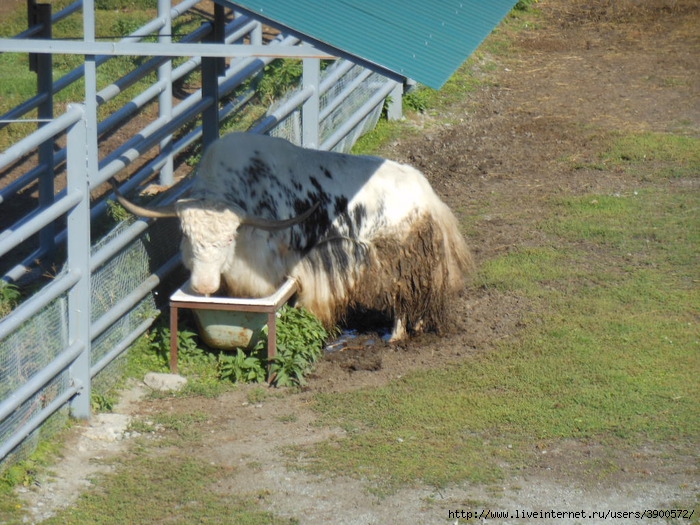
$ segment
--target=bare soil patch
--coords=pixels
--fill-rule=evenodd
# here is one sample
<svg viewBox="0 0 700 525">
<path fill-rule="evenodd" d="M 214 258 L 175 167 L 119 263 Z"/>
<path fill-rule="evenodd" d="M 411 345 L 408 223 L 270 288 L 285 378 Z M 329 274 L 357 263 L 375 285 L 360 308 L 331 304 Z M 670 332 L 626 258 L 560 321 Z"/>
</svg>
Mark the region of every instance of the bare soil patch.
<svg viewBox="0 0 700 525">
<path fill-rule="evenodd" d="M 461 216 L 477 215 L 484 202 L 490 203 L 490 213 L 478 222 L 470 239 L 478 263 L 517 247 L 547 242 L 532 226 L 545 200 L 555 196 L 632 191 L 640 182 L 626 173 L 574 168 L 574 162 L 593 163 L 603 134 L 615 130 L 640 130 L 700 135 L 700 4 L 693 0 L 630 2 L 573 2 L 541 0 L 541 27 L 516 33 L 513 53 L 497 60 L 498 70 L 488 73 L 491 85 L 470 95 L 449 111 L 449 124 L 443 124 L 440 114 L 415 122 L 422 132 L 389 145 L 383 155 L 421 168 L 447 202 Z M 473 286 L 454 305 L 455 323 L 445 334 L 420 336 L 399 346 L 380 344 L 365 348 L 361 342 L 341 353 L 330 354 L 319 364 L 304 392 L 284 394 L 256 404 L 248 401 L 248 386 L 214 400 L 195 398 L 140 402 L 129 407 L 129 415 L 146 418 L 154 410 L 178 413 L 204 412 L 212 416 L 206 424 L 211 437 L 191 452 L 203 461 L 231 467 L 231 475 L 213 489 L 227 493 L 260 493 L 260 505 L 281 516 L 297 517 L 303 524 L 446 523 L 449 509 L 467 509 L 474 504 L 495 509 L 545 509 L 630 510 L 690 506 L 700 489 L 696 461 L 673 447 L 639 449 L 631 456 L 599 443 L 575 441 L 538 446 L 536 467 L 513 475 L 498 488 L 460 485 L 443 490 L 418 484 L 381 499 L 371 496 L 362 480 L 322 478 L 287 468 L 275 460 L 281 447 L 309 444 L 343 434 L 341 430 L 314 427 L 314 412 L 308 407 L 313 394 L 382 385 L 413 370 L 439 366 L 493 349 L 496 341 L 516 335 L 531 307 L 524 298 Z M 608 475 L 603 467 L 610 462 L 623 467 Z M 35 503 L 45 497 L 47 484 L 31 498 Z"/>
</svg>

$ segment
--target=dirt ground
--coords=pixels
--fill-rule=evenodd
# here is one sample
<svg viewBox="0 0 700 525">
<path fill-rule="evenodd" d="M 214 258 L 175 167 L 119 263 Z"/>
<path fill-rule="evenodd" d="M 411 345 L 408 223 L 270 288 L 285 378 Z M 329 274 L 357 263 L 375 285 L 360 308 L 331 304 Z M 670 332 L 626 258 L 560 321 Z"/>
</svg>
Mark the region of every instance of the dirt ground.
<svg viewBox="0 0 700 525">
<path fill-rule="evenodd" d="M 537 5 L 542 14 L 538 29 L 517 32 L 514 49 L 506 58 L 498 57 L 496 70 L 482 68 L 489 85 L 470 95 L 444 115 L 423 116 L 412 122 L 421 132 L 389 145 L 383 155 L 423 169 L 436 189 L 461 218 L 475 216 L 486 201 L 492 211 L 480 220 L 470 240 L 478 263 L 519 246 L 544 242 L 532 225 L 543 201 L 555 195 L 630 192 L 637 182 L 624 173 L 573 168 L 565 159 L 593 162 L 601 130 L 643 130 L 700 135 L 700 2 L 693 0 L 634 0 L 577 2 L 542 0 Z M 215 490 L 267 494 L 260 503 L 279 516 L 297 517 L 304 524 L 447 523 L 449 509 L 468 509 L 468 502 L 478 501 L 494 509 L 609 509 L 667 508 L 679 502 L 692 507 L 700 485 L 693 458 L 667 454 L 669 450 L 641 449 L 629 458 L 595 443 L 567 442 L 545 451 L 538 466 L 505 480 L 499 489 L 463 484 L 438 491 L 432 487 L 413 486 L 380 500 L 369 496 L 361 480 L 339 478 L 331 481 L 270 462 L 279 446 L 307 444 L 342 435 L 342 430 L 317 428 L 308 402 L 314 393 L 382 385 L 414 369 L 437 366 L 492 349 L 496 341 L 516 334 L 530 305 L 523 298 L 472 287 L 454 304 L 456 322 L 448 334 L 422 336 L 400 346 L 376 345 L 369 351 L 346 351 L 328 355 L 317 367 L 306 390 L 256 404 L 247 401 L 247 386 L 217 399 L 130 400 L 119 411 L 131 417 L 146 417 L 154 411 L 210 413 L 211 440 L 193 451 L 201 460 L 231 467 L 231 475 Z M 129 444 L 104 438 L 99 447 L 85 445 L 86 436 L 77 436 L 72 468 L 55 468 L 55 473 L 75 472 L 75 479 L 57 479 L 27 496 L 38 520 L 79 492 L 80 476 L 89 476 L 90 457 Z M 576 467 L 582 458 L 613 459 L 625 467 L 616 477 L 601 479 Z M 280 421 L 280 412 L 295 416 Z M 676 184 L 699 184 L 687 179 Z M 492 57 L 484 56 L 483 64 L 491 63 Z"/>
</svg>

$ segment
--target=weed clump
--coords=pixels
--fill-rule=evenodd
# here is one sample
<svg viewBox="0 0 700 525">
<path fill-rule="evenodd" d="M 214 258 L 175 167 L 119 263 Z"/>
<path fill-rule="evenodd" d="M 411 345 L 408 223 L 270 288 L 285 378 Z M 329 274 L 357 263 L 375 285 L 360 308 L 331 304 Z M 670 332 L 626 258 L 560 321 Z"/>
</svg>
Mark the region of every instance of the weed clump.
<svg viewBox="0 0 700 525">
<path fill-rule="evenodd" d="M 217 352 L 204 348 L 199 342 L 196 332 L 185 329 L 178 331 L 178 360 L 183 370 L 201 383 L 215 384 L 224 382 L 247 383 L 264 383 L 270 376 L 271 384 L 278 386 L 301 386 L 306 383 L 305 376 L 312 370 L 315 363 L 322 355 L 326 343 L 332 335 L 312 313 L 305 309 L 286 305 L 278 312 L 277 329 L 277 349 L 275 358 L 269 359 L 266 354 L 268 331 L 267 327 L 262 328 L 263 336 L 250 352 L 238 347 L 234 352 L 221 351 Z M 145 352 L 149 355 L 139 360 L 144 365 L 138 368 L 151 370 L 166 368 L 168 359 L 170 340 L 170 329 L 163 326 L 152 330 Z M 217 393 L 220 388 L 214 387 L 212 394 Z M 137 375 L 144 370 L 137 370 Z"/>
</svg>

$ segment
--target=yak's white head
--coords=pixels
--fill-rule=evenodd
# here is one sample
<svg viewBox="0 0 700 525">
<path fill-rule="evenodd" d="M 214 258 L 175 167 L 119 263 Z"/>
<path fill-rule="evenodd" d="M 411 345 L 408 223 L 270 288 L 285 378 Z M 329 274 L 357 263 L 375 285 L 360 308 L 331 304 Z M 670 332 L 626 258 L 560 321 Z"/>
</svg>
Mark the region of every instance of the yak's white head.
<svg viewBox="0 0 700 525">
<path fill-rule="evenodd" d="M 240 226 L 244 225 L 269 231 L 276 231 L 288 228 L 307 219 L 319 205 L 317 203 L 298 216 L 282 220 L 250 216 L 236 207 L 228 203 L 206 199 L 196 199 L 184 198 L 169 206 L 158 208 L 145 208 L 130 202 L 119 193 L 115 182 L 111 182 L 117 199 L 130 212 L 141 217 L 156 218 L 179 217 L 183 236 L 181 244 L 183 263 L 191 272 L 190 284 L 193 292 L 207 296 L 218 291 L 221 284 L 221 275 L 235 253 L 236 239 Z"/>
<path fill-rule="evenodd" d="M 234 253 L 237 233 L 241 223 L 242 214 L 223 204 L 209 201 L 182 199 L 176 203 L 176 211 L 180 221 L 183 235 L 181 246 L 183 263 L 191 273 L 190 282 L 193 292 L 205 295 L 214 294 L 219 288 L 226 263 Z"/>
</svg>

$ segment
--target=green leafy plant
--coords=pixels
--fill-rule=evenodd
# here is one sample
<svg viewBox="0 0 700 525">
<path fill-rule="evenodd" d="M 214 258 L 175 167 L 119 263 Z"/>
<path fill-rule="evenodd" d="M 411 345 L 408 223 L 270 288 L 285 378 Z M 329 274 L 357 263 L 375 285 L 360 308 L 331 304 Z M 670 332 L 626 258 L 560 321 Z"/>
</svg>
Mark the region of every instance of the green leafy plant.
<svg viewBox="0 0 700 525">
<path fill-rule="evenodd" d="M 537 3 L 540 0 L 519 0 L 514 7 L 515 10 L 524 11 L 526 11 L 533 7 L 533 5 Z"/>
<path fill-rule="evenodd" d="M 326 330 L 318 319 L 306 309 L 285 306 L 278 312 L 276 357 L 268 361 L 265 354 L 267 343 L 267 328 L 263 329 L 264 337 L 248 352 L 240 348 L 233 352 L 214 352 L 201 346 L 195 331 L 184 329 L 178 330 L 178 362 L 183 372 L 197 379 L 187 388 L 196 389 L 200 383 L 210 385 L 224 381 L 250 383 L 264 383 L 268 377 L 268 367 L 272 384 L 279 386 L 297 386 L 305 384 L 304 376 L 311 370 L 315 362 L 322 356 L 325 343 L 333 334 Z M 167 365 L 170 348 L 170 329 L 165 326 L 157 326 L 149 334 L 146 347 L 140 354 L 146 354 L 138 360 L 139 365 L 131 368 L 134 375 L 139 375 L 150 369 L 164 369 Z"/>
<path fill-rule="evenodd" d="M 201 375 L 200 372 L 212 366 L 216 359 L 214 355 L 200 346 L 197 333 L 191 330 L 181 328 L 178 332 L 178 364 L 187 369 L 196 375 Z M 156 356 L 159 363 L 165 365 L 169 362 L 170 346 L 170 336 L 171 332 L 169 328 L 165 326 L 158 326 L 151 331 L 149 338 L 148 351 L 152 356 Z"/>
<path fill-rule="evenodd" d="M 403 103 L 404 107 L 419 113 L 425 112 L 433 103 L 432 99 L 435 97 L 436 91 L 424 86 L 417 86 L 417 87 L 407 92 L 403 97 Z"/>
<path fill-rule="evenodd" d="M 278 314 L 277 331 L 277 349 L 276 356 L 268 362 L 263 352 L 267 344 L 267 339 L 261 340 L 249 354 L 238 348 L 234 355 L 221 353 L 218 358 L 219 372 L 221 378 L 237 382 L 251 382 L 260 383 L 266 381 L 268 364 L 272 384 L 279 386 L 297 386 L 305 384 L 305 376 L 312 368 L 315 362 L 322 356 L 325 343 L 331 335 L 323 326 L 317 318 L 306 309 L 284 306 Z M 267 336 L 267 327 L 263 331 Z"/>
<path fill-rule="evenodd" d="M 279 98 L 284 92 L 297 84 L 301 78 L 303 71 L 303 66 L 301 60 L 275 60 L 264 68 L 265 73 L 258 83 L 257 88 L 257 92 L 260 99 L 267 104 L 271 103 Z"/>
<path fill-rule="evenodd" d="M 54 462 L 56 457 L 60 454 L 63 446 L 61 442 L 57 440 L 46 440 L 42 439 L 37 448 L 29 457 L 11 465 L 6 462 L 0 469 L 0 516 L 5 517 L 3 512 L 8 504 L 12 507 L 19 508 L 11 504 L 16 500 L 8 494 L 16 494 L 13 489 L 19 486 L 28 487 L 39 484 L 39 473 L 45 470 L 46 466 Z M 15 523 L 14 521 L 8 522 L 1 523 Z"/>
<path fill-rule="evenodd" d="M 221 378 L 237 382 L 253 382 L 260 383 L 265 381 L 266 377 L 266 371 L 259 353 L 262 346 L 259 344 L 253 354 L 247 355 L 242 349 L 238 348 L 235 355 L 223 354 L 219 354 L 219 373 Z"/>
<path fill-rule="evenodd" d="M 115 201 L 107 201 L 108 211 L 109 215 L 115 223 L 117 223 L 132 219 L 133 215 L 126 210 L 122 205 Z"/>
<path fill-rule="evenodd" d="M 4 486 L 10 488 L 20 486 L 29 487 L 37 483 L 37 466 L 35 461 L 29 459 L 11 466 L 3 472 L 0 481 Z"/>
<path fill-rule="evenodd" d="M 184 360 L 191 359 L 203 353 L 203 350 L 199 348 L 197 340 L 197 334 L 189 330 L 178 330 L 178 349 L 179 357 Z M 170 349 L 170 338 L 171 332 L 169 328 L 161 326 L 152 331 L 150 345 L 151 349 L 166 357 Z"/>
<path fill-rule="evenodd" d="M 10 313 L 19 301 L 21 294 L 17 286 L 0 280 L 0 318 Z"/>
<path fill-rule="evenodd" d="M 114 399 L 104 394 L 98 393 L 91 393 L 91 408 L 93 412 L 110 412 L 113 410 L 115 403 Z"/>
<path fill-rule="evenodd" d="M 310 371 L 316 361 L 322 356 L 324 345 L 331 335 L 314 315 L 304 308 L 296 308 L 285 306 L 280 310 L 277 331 L 277 354 L 270 364 L 270 371 L 276 385 L 283 386 L 297 386 L 306 384 L 304 376 Z"/>
</svg>

